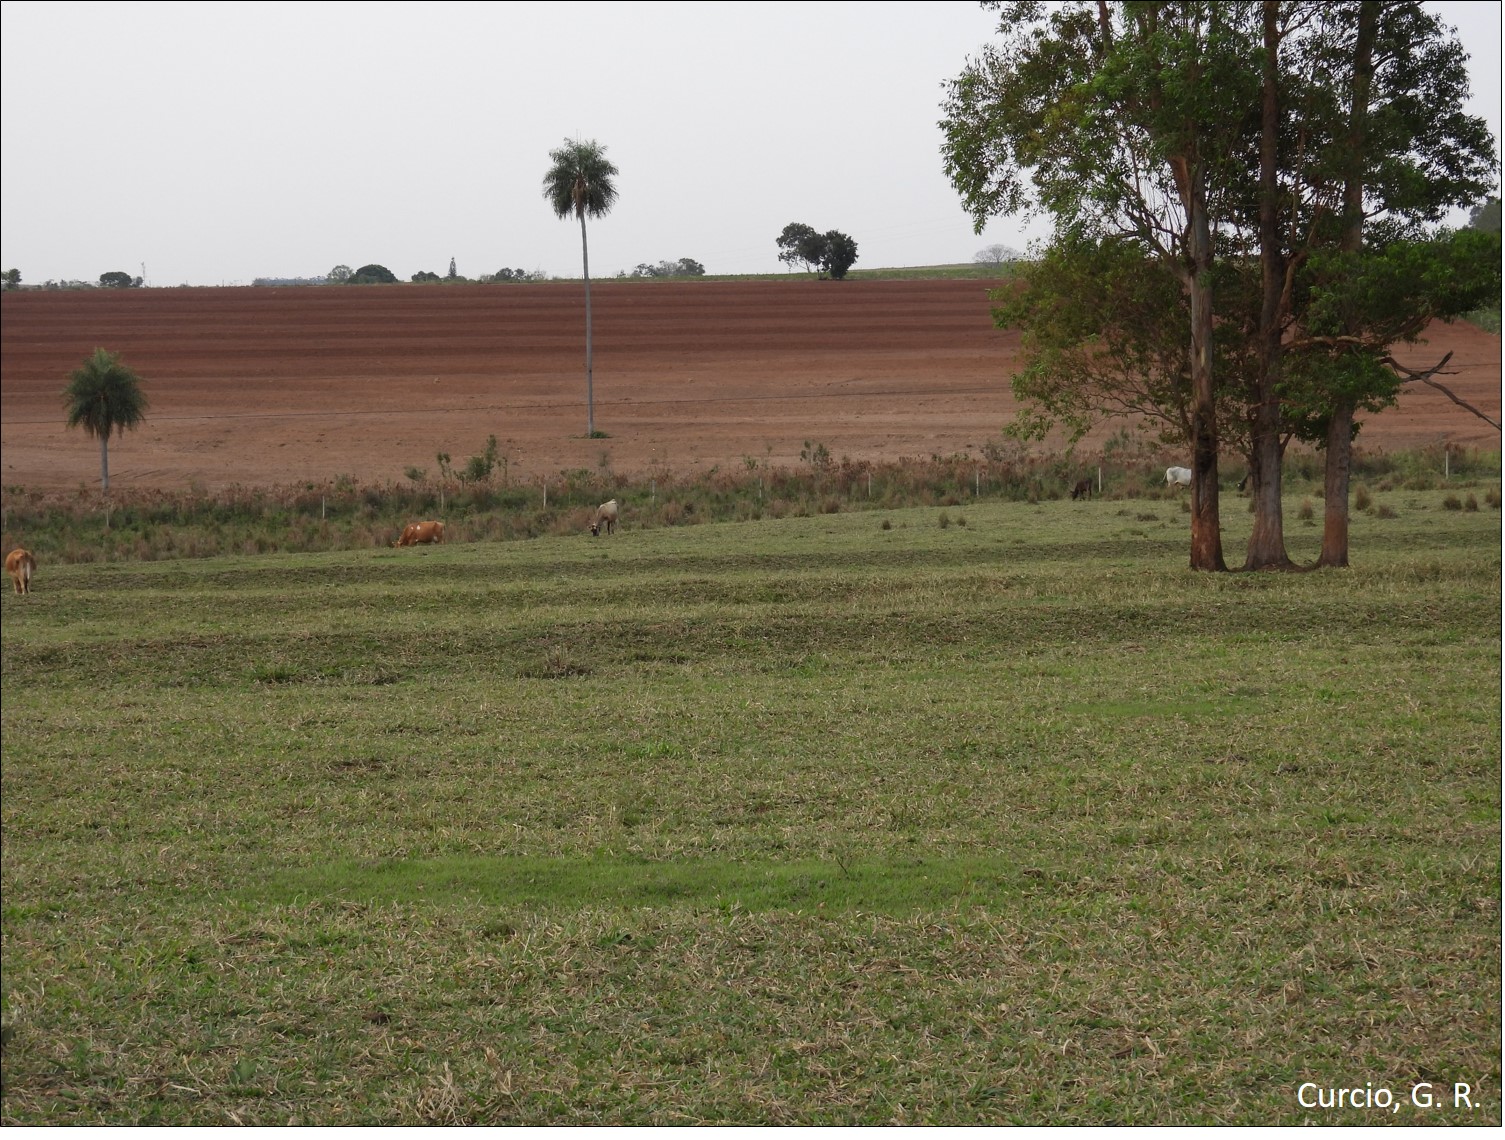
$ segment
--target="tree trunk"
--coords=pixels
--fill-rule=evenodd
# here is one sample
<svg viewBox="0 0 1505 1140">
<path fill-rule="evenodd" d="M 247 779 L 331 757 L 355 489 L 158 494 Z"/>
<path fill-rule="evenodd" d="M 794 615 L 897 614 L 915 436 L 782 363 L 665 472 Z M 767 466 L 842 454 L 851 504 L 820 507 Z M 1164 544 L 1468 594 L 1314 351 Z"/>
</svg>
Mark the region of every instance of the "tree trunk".
<svg viewBox="0 0 1505 1140">
<path fill-rule="evenodd" d="M 1210 278 L 1212 263 L 1210 226 L 1205 196 L 1205 176 L 1199 169 L 1187 180 L 1190 269 L 1192 416 L 1192 535 L 1190 565 L 1193 570 L 1226 571 L 1221 543 L 1218 480 L 1218 443 L 1211 357 L 1213 312 Z"/>
<path fill-rule="evenodd" d="M 591 297 L 588 263 L 588 250 L 584 212 L 579 214 L 582 232 L 582 253 L 585 294 L 586 340 L 586 374 L 588 419 L 587 438 L 594 438 L 595 432 L 593 410 L 593 355 Z"/>
<path fill-rule="evenodd" d="M 1373 56 L 1380 6 L 1379 0 L 1363 0 L 1359 7 L 1352 79 L 1348 152 L 1351 165 L 1344 186 L 1344 230 L 1339 248 L 1349 252 L 1360 252 L 1363 244 L 1363 166 L 1367 129 L 1367 118 L 1373 73 Z M 1317 565 L 1324 567 L 1348 567 L 1348 494 L 1355 401 L 1349 396 L 1335 396 L 1328 432 L 1325 465 L 1325 499 L 1323 548 Z"/>
<path fill-rule="evenodd" d="M 1324 530 L 1319 566 L 1339 568 L 1348 567 L 1349 494 L 1352 429 L 1354 406 L 1352 400 L 1338 401 L 1334 409 L 1327 431 L 1324 489 Z"/>
<path fill-rule="evenodd" d="M 108 492 L 109 483 L 108 462 L 108 441 L 109 435 L 108 431 L 100 435 L 102 492 Z"/>
<path fill-rule="evenodd" d="M 1282 367 L 1283 295 L 1286 266 L 1279 235 L 1278 137 L 1280 104 L 1278 87 L 1279 5 L 1275 0 L 1265 0 L 1263 7 L 1263 93 L 1261 119 L 1259 231 L 1262 290 L 1259 335 L 1260 366 L 1252 444 L 1254 522 L 1246 553 L 1245 570 L 1290 568 L 1291 564 L 1283 540 L 1282 481 L 1280 436 L 1281 414 L 1278 385 Z"/>
</svg>

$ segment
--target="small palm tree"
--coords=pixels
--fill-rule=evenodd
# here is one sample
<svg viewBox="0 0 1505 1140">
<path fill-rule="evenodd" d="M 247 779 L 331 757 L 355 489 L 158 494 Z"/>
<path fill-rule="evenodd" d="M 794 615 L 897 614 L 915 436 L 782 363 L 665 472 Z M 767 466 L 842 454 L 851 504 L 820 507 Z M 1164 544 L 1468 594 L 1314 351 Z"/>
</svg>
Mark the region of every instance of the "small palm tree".
<svg viewBox="0 0 1505 1140">
<path fill-rule="evenodd" d="M 567 140 L 563 146 L 550 152 L 551 167 L 544 177 L 543 192 L 559 218 L 566 219 L 573 213 L 579 219 L 581 228 L 586 314 L 586 369 L 588 420 L 587 435 L 594 438 L 591 312 L 586 216 L 600 217 L 609 212 L 618 197 L 612 180 L 619 172 L 605 157 L 605 148 L 595 141 Z"/>
<path fill-rule="evenodd" d="M 119 356 L 99 347 L 82 365 L 70 374 L 70 382 L 62 393 L 68 427 L 82 426 L 88 435 L 97 437 L 100 441 L 102 490 L 108 491 L 108 439 L 113 431 L 122 434 L 126 428 L 135 428 L 143 421 L 148 402 L 140 387 L 140 377 L 120 360 Z"/>
</svg>

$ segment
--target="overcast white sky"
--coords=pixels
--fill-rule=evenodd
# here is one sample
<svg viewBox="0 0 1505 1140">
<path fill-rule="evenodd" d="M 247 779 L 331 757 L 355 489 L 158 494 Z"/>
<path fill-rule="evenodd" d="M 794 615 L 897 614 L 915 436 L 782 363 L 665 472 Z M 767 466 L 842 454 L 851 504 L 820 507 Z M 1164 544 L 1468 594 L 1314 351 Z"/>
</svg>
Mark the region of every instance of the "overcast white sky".
<svg viewBox="0 0 1505 1140">
<path fill-rule="evenodd" d="M 30 283 L 124 270 L 154 285 L 246 283 L 259 276 L 318 276 L 337 264 L 383 263 L 404 280 L 420 269 L 475 277 L 505 266 L 579 275 L 578 226 L 556 219 L 540 192 L 549 152 L 569 136 L 600 140 L 620 170 L 618 206 L 590 229 L 592 275 L 608 276 L 641 263 L 691 256 L 713 273 L 779 272 L 774 238 L 792 220 L 850 234 L 859 244 L 859 269 L 965 261 L 993 241 L 1022 248 L 1032 233 L 1006 218 L 976 236 L 944 174 L 939 153 L 942 86 L 993 33 L 996 19 L 973 2 L 572 4 L 556 3 L 61 3 L 6 0 L 0 42 L 0 259 Z M 1500 3 L 1435 3 L 1473 53 L 1474 111 L 1500 133 Z"/>
</svg>

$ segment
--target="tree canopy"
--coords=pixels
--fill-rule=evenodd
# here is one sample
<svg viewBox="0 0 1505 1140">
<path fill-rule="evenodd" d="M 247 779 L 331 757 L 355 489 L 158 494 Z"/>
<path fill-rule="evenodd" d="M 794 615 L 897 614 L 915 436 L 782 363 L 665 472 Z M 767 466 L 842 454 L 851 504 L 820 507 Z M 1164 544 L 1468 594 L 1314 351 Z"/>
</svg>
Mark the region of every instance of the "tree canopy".
<svg viewBox="0 0 1505 1140">
<path fill-rule="evenodd" d="M 361 267 L 353 272 L 345 283 L 354 285 L 377 284 L 398 284 L 398 279 L 394 273 L 383 265 L 373 263 Z"/>
<path fill-rule="evenodd" d="M 1435 226 L 1449 208 L 1474 202 L 1493 182 L 1494 145 L 1481 121 L 1461 111 L 1467 78 L 1457 38 L 1418 3 L 1165 0 L 1148 3 L 999 4 L 1001 43 L 991 46 L 950 85 L 943 123 L 945 167 L 979 231 L 995 214 L 1043 213 L 1054 223 L 1051 247 L 998 312 L 1023 330 L 1030 358 L 1015 384 L 1029 409 L 1018 427 L 1036 434 L 1059 422 L 1078 432 L 1099 416 L 1137 410 L 1191 445 L 1193 465 L 1192 565 L 1219 570 L 1216 463 L 1220 446 L 1242 449 L 1254 473 L 1256 521 L 1246 567 L 1287 565 L 1280 533 L 1279 465 L 1287 439 L 1322 440 L 1331 464 L 1345 462 L 1352 413 L 1392 401 L 1402 379 L 1389 364 L 1388 344 L 1417 335 L 1428 319 L 1455 312 L 1489 282 L 1489 272 L 1454 274 L 1471 252 Z M 1329 478 L 1329 509 L 1348 486 Z"/>
<path fill-rule="evenodd" d="M 1470 215 L 1469 227 L 1487 232 L 1501 232 L 1501 199 L 1497 196 L 1491 195 L 1483 202 L 1472 208 Z"/>
<path fill-rule="evenodd" d="M 141 388 L 140 376 L 122 362 L 119 355 L 99 347 L 83 364 L 72 372 L 62 395 L 67 428 L 82 427 L 85 433 L 98 439 L 101 447 L 101 488 L 108 492 L 109 482 L 108 459 L 108 441 L 112 433 L 123 434 L 127 428 L 135 429 L 144 419 L 149 402 Z"/>
<path fill-rule="evenodd" d="M 665 260 L 655 264 L 640 263 L 630 272 L 622 272 L 619 276 L 633 278 L 664 278 L 705 276 L 706 270 L 702 264 L 692 258 L 681 258 L 673 261 Z"/>
<path fill-rule="evenodd" d="M 850 236 L 835 230 L 819 233 L 811 226 L 801 223 L 789 223 L 775 241 L 779 250 L 778 259 L 793 267 L 797 264 L 804 266 L 806 270 L 837 280 L 843 279 L 851 266 L 857 259 L 857 243 Z"/>
</svg>

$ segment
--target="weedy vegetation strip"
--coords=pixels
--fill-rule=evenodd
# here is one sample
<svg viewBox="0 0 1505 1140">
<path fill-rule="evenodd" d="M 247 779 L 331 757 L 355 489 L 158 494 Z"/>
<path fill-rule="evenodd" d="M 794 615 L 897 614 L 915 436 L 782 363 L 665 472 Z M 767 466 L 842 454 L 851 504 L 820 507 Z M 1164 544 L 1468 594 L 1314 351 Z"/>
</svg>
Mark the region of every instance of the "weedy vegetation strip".
<svg viewBox="0 0 1505 1140">
<path fill-rule="evenodd" d="M 8 1124 L 481 1124 L 1500 1123 L 1500 523 L 1497 511 L 1449 509 L 1440 489 L 1394 487 L 1386 511 L 1355 514 L 1350 572 L 1200 576 L 1186 570 L 1186 517 L 1177 502 L 1005 502 L 850 513 L 438 547 L 45 566 L 32 596 L 3 598 L 3 1121 Z M 1302 1108 L 1301 1084 L 1395 1088 L 1401 1110 Z M 1415 1109 L 1410 1088 L 1477 1089 L 1473 1108 Z M 1311 559 L 1321 531 L 1291 524 L 1292 555 Z M 1228 513 L 1225 544 L 1240 548 L 1249 519 Z"/>
</svg>

